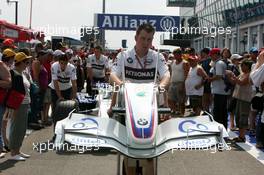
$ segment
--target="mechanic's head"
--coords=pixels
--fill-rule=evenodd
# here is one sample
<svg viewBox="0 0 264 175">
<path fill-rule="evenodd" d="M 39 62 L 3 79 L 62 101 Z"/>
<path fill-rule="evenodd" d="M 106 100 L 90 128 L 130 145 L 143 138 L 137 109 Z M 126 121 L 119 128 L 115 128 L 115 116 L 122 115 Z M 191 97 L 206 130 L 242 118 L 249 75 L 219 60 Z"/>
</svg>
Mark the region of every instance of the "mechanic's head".
<svg viewBox="0 0 264 175">
<path fill-rule="evenodd" d="M 66 68 L 69 60 L 67 56 L 65 55 L 67 54 L 62 54 L 64 55 L 60 55 L 59 58 L 59 63 L 62 71 L 64 71 Z"/>
<path fill-rule="evenodd" d="M 136 51 L 139 53 L 146 53 L 148 50 L 152 45 L 152 43 L 155 31 L 154 27 L 151 24 L 147 23 L 143 23 L 145 24 L 141 24 L 137 29 L 135 38 L 136 44 Z"/>
<path fill-rule="evenodd" d="M 98 58 L 99 59 L 103 50 L 101 46 L 100 47 L 99 45 L 94 48 L 94 53 L 97 59 Z"/>
</svg>

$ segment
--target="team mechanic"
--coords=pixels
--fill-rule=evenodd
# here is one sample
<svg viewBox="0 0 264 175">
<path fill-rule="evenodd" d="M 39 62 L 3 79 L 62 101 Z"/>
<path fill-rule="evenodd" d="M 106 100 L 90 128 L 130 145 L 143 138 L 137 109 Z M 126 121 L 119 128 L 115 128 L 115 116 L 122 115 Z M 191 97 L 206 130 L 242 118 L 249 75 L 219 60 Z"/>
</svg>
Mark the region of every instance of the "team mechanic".
<svg viewBox="0 0 264 175">
<path fill-rule="evenodd" d="M 113 64 L 112 71 L 110 75 L 110 79 L 111 83 L 115 83 L 115 85 L 122 86 L 123 82 L 121 77 L 124 69 L 125 80 L 130 82 L 137 83 L 144 83 L 153 82 L 155 78 L 156 66 L 157 64 L 157 72 L 160 78 L 159 88 L 163 89 L 168 87 L 169 82 L 170 78 L 170 74 L 166 65 L 165 59 L 162 54 L 150 49 L 151 48 L 155 30 L 152 25 L 148 24 L 142 24 L 137 28 L 135 39 L 136 43 L 134 48 L 130 50 L 119 53 L 117 57 L 117 61 Z M 115 104 L 116 94 L 114 94 L 112 99 L 112 103 L 108 112 L 111 116 L 112 108 Z M 151 170 L 147 172 L 153 171 L 153 159 L 149 159 L 147 169 Z M 127 174 L 133 173 L 133 168 L 127 166 L 126 158 L 125 161 L 125 165 Z"/>
<path fill-rule="evenodd" d="M 87 60 L 86 58 L 87 76 L 88 76 L 87 83 L 87 93 L 89 93 L 89 95 L 94 95 L 94 93 L 92 90 L 93 85 L 96 83 L 105 83 L 106 81 L 106 73 L 110 72 L 109 70 L 109 66 L 107 57 L 102 54 L 103 49 L 102 48 L 101 46 L 96 46 L 94 49 L 94 54 L 88 56 Z"/>
</svg>

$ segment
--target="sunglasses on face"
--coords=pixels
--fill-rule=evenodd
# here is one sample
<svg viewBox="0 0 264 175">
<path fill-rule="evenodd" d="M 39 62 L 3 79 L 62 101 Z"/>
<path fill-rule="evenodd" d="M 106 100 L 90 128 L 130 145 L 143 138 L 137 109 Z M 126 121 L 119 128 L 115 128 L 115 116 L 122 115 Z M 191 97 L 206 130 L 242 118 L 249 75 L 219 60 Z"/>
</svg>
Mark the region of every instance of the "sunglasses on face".
<svg viewBox="0 0 264 175">
<path fill-rule="evenodd" d="M 29 60 L 26 60 L 22 62 L 26 64 L 26 65 L 30 64 L 30 61 Z"/>
</svg>

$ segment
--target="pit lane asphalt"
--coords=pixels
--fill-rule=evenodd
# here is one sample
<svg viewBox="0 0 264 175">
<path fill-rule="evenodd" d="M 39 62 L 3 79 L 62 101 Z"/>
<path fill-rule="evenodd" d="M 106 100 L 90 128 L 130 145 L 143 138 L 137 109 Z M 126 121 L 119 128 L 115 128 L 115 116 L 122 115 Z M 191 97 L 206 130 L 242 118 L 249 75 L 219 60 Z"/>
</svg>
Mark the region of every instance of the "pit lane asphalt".
<svg viewBox="0 0 264 175">
<path fill-rule="evenodd" d="M 23 162 L 17 162 L 8 160 L 10 153 L 6 154 L 5 158 L 0 159 L 0 175 L 107 175 L 116 175 L 117 156 L 115 151 L 98 151 L 81 154 L 69 152 L 61 154 L 56 154 L 56 152 L 52 151 L 45 152 L 40 154 L 37 150 L 33 150 L 34 144 L 47 142 L 51 138 L 53 127 L 49 127 L 39 131 L 35 131 L 28 136 L 24 141 L 22 151 L 31 155 L 30 158 Z M 228 174 L 237 175 L 259 175 L 264 173 L 264 165 L 239 147 L 235 145 L 232 146 L 230 151 L 211 153 L 214 150 L 204 151 L 180 151 L 168 152 L 158 158 L 158 174 L 161 175 L 230 175 Z"/>
</svg>

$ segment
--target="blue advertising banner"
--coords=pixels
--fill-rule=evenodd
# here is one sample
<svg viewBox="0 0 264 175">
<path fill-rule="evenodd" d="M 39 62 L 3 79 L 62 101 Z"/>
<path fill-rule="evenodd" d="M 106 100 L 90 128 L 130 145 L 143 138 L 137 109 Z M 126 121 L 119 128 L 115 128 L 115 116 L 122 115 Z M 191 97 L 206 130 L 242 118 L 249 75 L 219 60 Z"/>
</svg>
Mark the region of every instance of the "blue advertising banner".
<svg viewBox="0 0 264 175">
<path fill-rule="evenodd" d="M 180 16 L 164 16 L 144 15 L 137 15 L 117 14 L 95 14 L 95 26 L 99 27 L 100 29 L 113 30 L 135 30 L 140 24 L 145 23 L 149 23 L 153 25 L 155 27 L 156 31 L 162 31 L 164 32 L 169 31 L 173 27 L 179 27 L 180 20 Z"/>
</svg>

